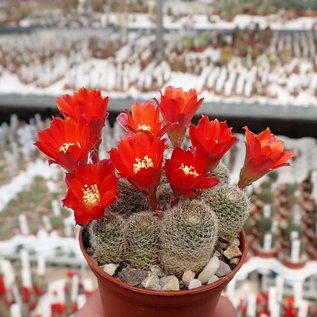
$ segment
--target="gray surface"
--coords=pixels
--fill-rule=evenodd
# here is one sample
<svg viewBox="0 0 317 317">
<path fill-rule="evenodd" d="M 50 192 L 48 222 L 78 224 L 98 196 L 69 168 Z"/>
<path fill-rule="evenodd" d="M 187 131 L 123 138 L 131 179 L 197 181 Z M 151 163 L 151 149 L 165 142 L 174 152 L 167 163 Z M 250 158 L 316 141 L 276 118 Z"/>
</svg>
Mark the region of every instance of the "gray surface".
<svg viewBox="0 0 317 317">
<path fill-rule="evenodd" d="M 298 120 L 317 121 L 317 107 L 285 106 L 254 104 L 234 104 L 205 102 L 197 114 L 204 113 L 214 116 L 233 117 L 263 118 L 291 120 L 292 119 Z M 23 108 L 27 110 L 28 108 L 39 109 L 49 108 L 52 109 L 56 109 L 55 100 L 55 96 L 43 95 L 28 95 L 8 94 L 0 95 L 0 107 L 13 108 Z M 120 112 L 131 105 L 134 99 L 130 98 L 124 99 L 110 99 L 109 108 L 109 112 Z"/>
</svg>

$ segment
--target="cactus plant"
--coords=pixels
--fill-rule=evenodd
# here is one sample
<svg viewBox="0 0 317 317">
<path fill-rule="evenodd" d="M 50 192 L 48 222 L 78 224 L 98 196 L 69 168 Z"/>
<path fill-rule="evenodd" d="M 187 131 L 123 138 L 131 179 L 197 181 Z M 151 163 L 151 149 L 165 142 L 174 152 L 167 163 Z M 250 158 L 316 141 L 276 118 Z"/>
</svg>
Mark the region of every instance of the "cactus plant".
<svg viewBox="0 0 317 317">
<path fill-rule="evenodd" d="M 218 237 L 218 220 L 214 212 L 204 203 L 198 200 L 181 200 L 178 204 L 169 211 L 162 220 L 162 224 L 160 262 L 166 273 L 173 274 L 180 276 L 186 270 L 191 270 L 195 272 L 201 271 L 211 258 L 216 241 Z"/>
<path fill-rule="evenodd" d="M 272 227 L 272 219 L 270 218 L 262 218 L 258 220 L 257 220 L 255 225 L 257 230 L 261 233 L 264 234 L 270 231 L 271 231 Z"/>
<path fill-rule="evenodd" d="M 230 176 L 228 167 L 224 164 L 225 163 L 220 162 L 217 167 L 213 170 L 212 175 L 218 178 L 219 179 L 221 184 L 228 184 L 229 182 L 229 178 Z"/>
<path fill-rule="evenodd" d="M 217 216 L 219 220 L 219 237 L 229 241 L 237 237 L 238 234 L 248 217 L 249 213 L 249 206 L 248 199 L 245 193 L 237 187 L 230 187 L 227 185 L 220 185 L 202 192 L 202 197 L 209 207 L 214 211 Z"/>
<path fill-rule="evenodd" d="M 152 265 L 156 264 L 158 261 L 158 254 L 160 242 L 159 238 L 160 234 L 158 218 L 151 212 L 139 212 L 131 215 L 128 220 L 126 230 L 126 234 L 128 245 L 129 250 L 127 259 L 133 267 L 144 269 L 148 269 Z"/>
<path fill-rule="evenodd" d="M 237 139 L 225 121 L 211 120 L 204 115 L 196 126 L 191 123 L 193 116 L 203 102 L 203 98 L 199 99 L 194 89 L 187 91 L 169 86 L 161 94 L 161 101 L 156 100 L 157 106 L 150 102 L 133 104 L 131 114 L 128 110 L 118 116 L 118 122 L 127 132 L 115 148 L 109 150 L 109 159 L 100 159 L 98 153 L 102 130 L 107 114 L 108 98 L 102 98 L 100 91 L 81 89 L 73 96 L 64 96 L 57 100 L 63 118 L 54 118 L 50 127 L 40 132 L 37 146 L 50 157 L 51 161 L 65 168 L 68 172 L 66 176 L 67 193 L 63 202 L 64 206 L 73 209 L 76 223 L 85 226 L 84 248 L 92 247 L 90 254 L 100 266 L 107 263 L 121 263 L 120 267 L 135 272 L 139 269 L 150 269 L 153 264 L 159 264 L 165 273 L 181 276 L 187 269 L 199 274 L 206 267 L 213 255 L 215 245 L 228 251 L 226 257 L 239 257 L 246 250 L 240 241 L 229 246 L 223 239 L 230 242 L 237 237 L 249 214 L 249 204 L 244 189 L 273 169 L 287 164 L 293 153 L 284 149 L 283 143 L 268 128 L 257 136 L 245 126 L 245 137 L 246 154 L 237 185 L 232 187 L 228 185 L 229 176 L 228 169 L 222 164 L 215 168 Z M 230 59 L 232 51 L 223 37 L 223 51 Z M 184 40 L 183 47 L 190 50 L 193 46 L 193 37 Z M 80 104 L 80 110 L 68 106 Z M 170 144 L 162 137 L 167 134 Z M 141 279 L 148 274 L 142 270 Z M 179 289 L 178 283 L 171 288 Z M 111 305 L 117 309 L 120 305 Z M 116 314 L 109 310 L 109 315 Z M 191 132 L 186 134 L 189 126 Z"/>
<path fill-rule="evenodd" d="M 273 194 L 272 190 L 268 188 L 263 189 L 260 193 L 259 196 L 259 197 L 262 201 L 263 202 L 267 204 L 269 204 L 273 202 L 274 195 Z"/>
<path fill-rule="evenodd" d="M 292 220 L 290 220 L 287 225 L 286 229 L 284 231 L 284 239 L 285 241 L 289 241 L 291 237 L 291 232 L 298 232 L 298 233 L 300 236 L 302 232 L 302 228 L 301 224 L 294 223 Z"/>
<path fill-rule="evenodd" d="M 147 200 L 140 190 L 131 185 L 126 179 L 120 178 L 118 182 L 118 188 L 119 194 L 118 198 L 114 204 L 109 207 L 110 210 L 115 213 L 118 213 L 124 216 L 128 216 L 133 213 L 147 210 L 150 208 Z"/>
<path fill-rule="evenodd" d="M 125 222 L 122 216 L 115 214 L 111 213 L 107 213 L 107 216 L 103 218 L 98 220 L 94 220 L 89 224 L 88 229 L 91 244 L 93 251 L 92 257 L 100 264 L 113 263 L 119 263 L 126 259 L 127 247 L 127 243 L 125 235 Z"/>
<path fill-rule="evenodd" d="M 159 202 L 160 209 L 163 211 L 169 210 L 173 199 L 173 192 L 169 184 L 161 184 L 158 189 L 157 193 L 157 197 Z"/>
</svg>

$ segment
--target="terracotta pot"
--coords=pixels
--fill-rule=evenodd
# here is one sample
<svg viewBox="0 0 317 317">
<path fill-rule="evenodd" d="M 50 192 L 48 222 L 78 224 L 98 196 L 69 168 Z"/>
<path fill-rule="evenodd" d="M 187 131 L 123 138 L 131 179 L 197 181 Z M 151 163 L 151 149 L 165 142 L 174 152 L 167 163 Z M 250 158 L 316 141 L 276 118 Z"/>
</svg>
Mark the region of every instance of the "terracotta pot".
<svg viewBox="0 0 317 317">
<path fill-rule="evenodd" d="M 172 291 L 161 291 L 149 290 L 131 286 L 104 272 L 90 256 L 86 252 L 83 240 L 84 229 L 82 228 L 79 236 L 80 248 L 87 262 L 97 279 L 103 303 L 104 317 L 162 317 L 177 317 L 181 316 L 192 317 L 212 317 L 216 307 L 222 291 L 241 267 L 247 256 L 247 242 L 245 233 L 242 229 L 240 236 L 242 251 L 242 256 L 239 263 L 230 274 L 211 284 L 190 290 Z"/>
<path fill-rule="evenodd" d="M 300 12 L 300 16 L 309 17 L 317 17 L 317 10 L 303 10 Z"/>
<path fill-rule="evenodd" d="M 274 248 L 270 251 L 266 251 L 262 248 L 260 247 L 259 243 L 255 241 L 252 245 L 252 249 L 253 249 L 255 255 L 264 258 L 275 258 L 277 257 L 279 252 L 279 248 L 277 247 Z"/>
<path fill-rule="evenodd" d="M 312 219 L 306 215 L 304 215 L 302 219 L 303 219 L 303 221 L 307 227 L 307 228 L 311 228 L 312 227 L 314 223 Z"/>
<path fill-rule="evenodd" d="M 313 243 L 314 242 L 317 240 L 317 236 L 313 230 L 308 229 L 307 231 L 306 229 L 306 236 L 309 242 Z"/>
<path fill-rule="evenodd" d="M 282 258 L 282 264 L 291 269 L 300 269 L 304 267 L 307 262 L 307 260 L 303 260 L 299 262 L 293 263 L 295 262 L 291 262 L 288 258 L 284 258 L 283 260 Z"/>
<path fill-rule="evenodd" d="M 308 248 L 307 246 L 307 252 L 311 259 L 311 260 L 316 261 L 317 261 L 317 249 L 316 251 L 313 247 L 309 246 Z"/>
</svg>

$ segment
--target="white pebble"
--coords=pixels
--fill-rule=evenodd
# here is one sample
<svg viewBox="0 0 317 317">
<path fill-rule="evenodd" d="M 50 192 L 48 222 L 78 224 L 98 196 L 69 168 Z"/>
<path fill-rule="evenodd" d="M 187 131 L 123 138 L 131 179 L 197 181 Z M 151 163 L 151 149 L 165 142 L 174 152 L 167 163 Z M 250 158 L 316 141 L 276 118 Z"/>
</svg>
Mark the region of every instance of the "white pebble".
<svg viewBox="0 0 317 317">
<path fill-rule="evenodd" d="M 182 280 L 184 283 L 186 287 L 188 287 L 191 281 L 194 280 L 196 274 L 194 274 L 196 273 L 190 270 L 187 270 L 183 273 Z"/>
<path fill-rule="evenodd" d="M 211 258 L 211 259 L 209 262 L 199 275 L 198 278 L 202 283 L 202 284 L 206 284 L 211 277 L 215 274 L 219 267 L 220 263 L 219 259 L 215 256 Z"/>
<path fill-rule="evenodd" d="M 207 284 L 211 284 L 212 283 L 219 280 L 219 278 L 215 275 L 213 276 L 208 280 Z"/>
<path fill-rule="evenodd" d="M 173 275 L 171 276 L 162 277 L 160 280 L 160 285 L 162 290 L 179 290 L 179 281 L 176 276 Z"/>
<path fill-rule="evenodd" d="M 202 286 L 202 285 L 201 281 L 197 279 L 194 279 L 189 283 L 188 288 L 188 289 L 192 289 L 197 288 Z"/>
<path fill-rule="evenodd" d="M 110 275 L 113 276 L 118 266 L 119 265 L 115 264 L 111 263 L 112 264 L 108 264 L 104 265 L 103 270 Z"/>
</svg>

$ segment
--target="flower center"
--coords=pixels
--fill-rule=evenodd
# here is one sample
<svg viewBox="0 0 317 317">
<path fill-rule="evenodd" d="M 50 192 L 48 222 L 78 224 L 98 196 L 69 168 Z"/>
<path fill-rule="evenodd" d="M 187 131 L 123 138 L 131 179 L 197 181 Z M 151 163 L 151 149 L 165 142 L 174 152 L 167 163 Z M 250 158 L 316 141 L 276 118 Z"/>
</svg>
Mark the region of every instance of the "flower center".
<svg viewBox="0 0 317 317">
<path fill-rule="evenodd" d="M 151 130 L 151 126 L 149 125 L 144 124 L 140 125 L 139 123 L 138 128 L 138 130 L 146 131 L 150 131 Z"/>
<path fill-rule="evenodd" d="M 83 194 L 82 199 L 83 204 L 87 207 L 90 208 L 94 207 L 95 205 L 99 204 L 100 200 L 100 193 L 96 184 L 90 185 L 85 184 L 83 188 L 82 189 Z"/>
<path fill-rule="evenodd" d="M 180 169 L 184 172 L 185 175 L 190 175 L 195 177 L 199 176 L 199 175 L 193 166 L 184 165 L 183 162 L 179 168 Z"/>
<path fill-rule="evenodd" d="M 79 142 L 65 142 L 64 144 L 60 146 L 59 151 L 59 152 L 63 152 L 64 154 L 68 152 L 69 148 L 73 146 L 77 146 L 79 148 L 81 147 Z"/>
<path fill-rule="evenodd" d="M 140 158 L 136 158 L 136 163 L 133 164 L 133 171 L 136 175 L 141 169 L 147 169 L 153 167 L 154 167 L 154 165 L 152 159 L 147 155 L 141 160 Z"/>
</svg>

